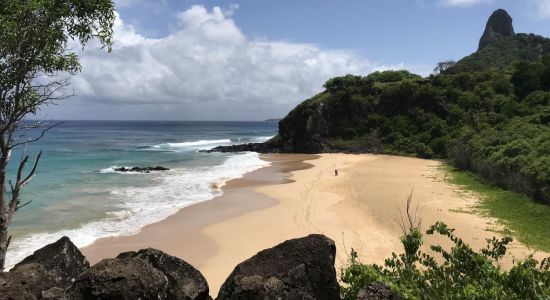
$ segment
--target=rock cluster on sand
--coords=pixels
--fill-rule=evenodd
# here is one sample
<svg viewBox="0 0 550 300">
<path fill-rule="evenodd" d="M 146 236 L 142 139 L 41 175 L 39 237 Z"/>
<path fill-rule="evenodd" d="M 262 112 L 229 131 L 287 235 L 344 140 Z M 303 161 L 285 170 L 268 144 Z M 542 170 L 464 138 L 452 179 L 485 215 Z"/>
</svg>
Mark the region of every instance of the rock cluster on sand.
<svg viewBox="0 0 550 300">
<path fill-rule="evenodd" d="M 208 283 L 199 271 L 184 261 L 155 249 L 143 249 L 137 252 L 125 252 L 112 259 L 106 259 L 90 267 L 86 259 L 68 238 L 64 237 L 54 243 L 46 246 L 23 260 L 8 272 L 0 273 L 0 299 L 24 300 L 43 299 L 73 300 L 96 299 L 166 299 L 203 300 L 210 299 Z M 222 285 L 217 299 L 339 299 L 339 287 L 334 266 L 336 248 L 332 240 L 322 235 L 311 235 L 306 237 L 289 240 L 269 249 L 262 251 L 237 266 Z M 376 283 L 361 293 L 361 299 L 397 299 L 384 284 Z"/>
</svg>

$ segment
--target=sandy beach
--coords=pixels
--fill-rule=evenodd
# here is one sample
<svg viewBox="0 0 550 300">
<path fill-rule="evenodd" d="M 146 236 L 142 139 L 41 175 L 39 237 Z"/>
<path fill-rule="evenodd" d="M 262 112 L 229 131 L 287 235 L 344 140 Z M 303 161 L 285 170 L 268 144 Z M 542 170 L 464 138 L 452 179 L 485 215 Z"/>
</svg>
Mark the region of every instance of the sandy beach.
<svg viewBox="0 0 550 300">
<path fill-rule="evenodd" d="M 149 247 L 157 248 L 183 259 L 201 271 L 208 280 L 212 296 L 216 294 L 221 284 L 237 264 L 263 249 L 271 247 L 287 239 L 299 237 L 314 233 L 322 233 L 333 239 L 337 246 L 336 268 L 345 265 L 350 248 L 356 249 L 364 263 L 381 263 L 394 252 L 402 252 L 399 238 L 403 233 L 396 222 L 408 196 L 412 190 L 414 206 L 418 203 L 423 230 L 435 222 L 440 220 L 457 229 L 455 233 L 475 248 L 485 247 L 485 239 L 494 236 L 495 221 L 472 214 L 462 212 L 479 201 L 476 195 L 466 193 L 447 183 L 439 161 L 380 155 L 323 154 L 319 155 L 265 155 L 261 158 L 271 162 L 271 166 L 247 174 L 242 178 L 233 180 L 223 187 L 224 193 L 220 197 L 185 208 L 163 221 L 145 227 L 137 235 L 103 239 L 82 250 L 92 264 L 104 258 L 113 257 L 121 252 Z M 514 241 L 502 265 L 510 266 L 514 257 L 520 258 L 535 252 Z M 448 246 L 447 240 L 430 236 L 425 239 L 424 248 L 437 242 Z M 549 254 L 537 252 L 534 257 L 541 258 Z M 335 167 L 339 172 L 337 177 L 334 173 Z"/>
</svg>

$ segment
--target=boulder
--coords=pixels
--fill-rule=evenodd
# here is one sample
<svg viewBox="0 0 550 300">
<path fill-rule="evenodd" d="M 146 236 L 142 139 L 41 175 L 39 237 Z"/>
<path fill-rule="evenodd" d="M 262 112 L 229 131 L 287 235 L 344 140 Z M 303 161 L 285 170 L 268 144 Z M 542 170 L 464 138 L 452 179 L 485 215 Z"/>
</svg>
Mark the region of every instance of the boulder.
<svg viewBox="0 0 550 300">
<path fill-rule="evenodd" d="M 25 287 L 27 291 L 35 297 L 39 299 L 43 291 L 47 290 L 57 285 L 52 275 L 47 272 L 42 265 L 35 263 L 30 263 L 23 265 L 19 266 L 17 269 L 13 269 L 9 272 L 12 276 L 13 279 L 18 281 L 21 285 Z"/>
<path fill-rule="evenodd" d="M 204 300 L 209 299 L 209 288 L 205 278 L 199 271 L 189 264 L 178 258 L 169 255 L 157 249 L 148 248 L 135 252 L 131 252 L 121 253 L 117 258 L 123 259 L 126 258 L 138 258 L 147 261 L 150 265 L 164 274 L 168 280 L 167 299 L 196 300 Z"/>
<path fill-rule="evenodd" d="M 334 266 L 336 249 L 334 242 L 330 239 L 322 235 L 315 234 L 305 237 L 286 241 L 274 247 L 260 252 L 251 258 L 239 264 L 228 277 L 220 289 L 217 299 L 339 299 L 339 287 Z"/>
<path fill-rule="evenodd" d="M 146 261 L 138 258 L 126 257 L 127 258 L 107 259 L 103 260 L 81 274 L 70 288 L 68 292 L 69 299 L 163 299 L 167 299 L 168 280 L 164 274 L 152 266 Z"/>
<path fill-rule="evenodd" d="M 503 9 L 498 9 L 492 13 L 488 21 L 484 32 L 480 40 L 479 44 L 478 51 L 482 49 L 493 42 L 501 38 L 515 35 L 513 24 L 513 20 L 511 16 Z"/>
<path fill-rule="evenodd" d="M 401 296 L 393 292 L 390 287 L 382 282 L 373 282 L 359 292 L 356 299 L 359 300 L 401 300 L 402 298 Z"/>
<path fill-rule="evenodd" d="M 15 272 L 22 269 L 25 265 L 32 264 L 37 264 L 42 266 L 52 277 L 56 286 L 63 288 L 69 287 L 78 275 L 89 268 L 89 263 L 76 246 L 72 243 L 68 237 L 62 237 L 61 239 L 38 250 L 18 263 L 11 271 Z"/>
<path fill-rule="evenodd" d="M 38 298 L 28 290 L 28 286 L 21 281 L 16 274 L 5 272 L 7 273 L 0 273 L 0 300 L 33 300 Z"/>
</svg>

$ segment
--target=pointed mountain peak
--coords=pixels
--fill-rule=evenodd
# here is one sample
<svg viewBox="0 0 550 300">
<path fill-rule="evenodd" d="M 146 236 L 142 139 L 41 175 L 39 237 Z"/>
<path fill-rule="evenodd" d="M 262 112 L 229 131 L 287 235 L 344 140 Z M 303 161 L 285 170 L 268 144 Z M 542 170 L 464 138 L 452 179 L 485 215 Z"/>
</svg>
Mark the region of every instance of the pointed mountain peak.
<svg viewBox="0 0 550 300">
<path fill-rule="evenodd" d="M 482 49 L 491 43 L 501 38 L 515 35 L 513 25 L 513 21 L 512 17 L 508 14 L 506 10 L 502 9 L 498 9 L 492 13 L 488 21 L 483 35 L 480 40 L 479 44 L 478 51 Z"/>
</svg>

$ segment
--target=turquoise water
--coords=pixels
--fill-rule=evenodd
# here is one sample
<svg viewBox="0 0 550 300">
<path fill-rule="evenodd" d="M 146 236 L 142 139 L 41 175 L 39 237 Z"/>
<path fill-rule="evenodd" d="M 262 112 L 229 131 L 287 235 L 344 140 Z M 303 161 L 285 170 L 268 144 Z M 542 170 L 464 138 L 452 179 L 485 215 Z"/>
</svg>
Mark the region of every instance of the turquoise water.
<svg viewBox="0 0 550 300">
<path fill-rule="evenodd" d="M 85 246 L 102 237 L 134 234 L 143 226 L 163 219 L 185 206 L 210 199 L 221 193 L 219 187 L 229 180 L 266 165 L 255 153 L 224 154 L 220 153 L 202 153 L 198 151 L 220 145 L 265 141 L 276 134 L 276 124 L 264 122 L 161 122 L 121 121 L 67 121 L 47 132 L 44 138 L 29 147 L 29 153 L 44 152 L 36 177 L 26 186 L 22 196 L 22 203 L 32 199 L 32 203 L 17 212 L 14 222 L 10 229 L 14 237 L 8 253 L 8 265 L 13 264 L 40 247 L 64 235 L 68 236 L 79 246 Z M 116 173 L 114 167 L 157 166 L 169 167 L 170 171 L 148 173 Z M 37 129 L 27 129 L 25 135 L 30 136 L 38 134 Z M 11 157 L 14 162 L 21 156 L 16 150 Z M 10 170 L 11 175 L 16 164 L 11 164 Z"/>
</svg>

